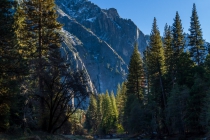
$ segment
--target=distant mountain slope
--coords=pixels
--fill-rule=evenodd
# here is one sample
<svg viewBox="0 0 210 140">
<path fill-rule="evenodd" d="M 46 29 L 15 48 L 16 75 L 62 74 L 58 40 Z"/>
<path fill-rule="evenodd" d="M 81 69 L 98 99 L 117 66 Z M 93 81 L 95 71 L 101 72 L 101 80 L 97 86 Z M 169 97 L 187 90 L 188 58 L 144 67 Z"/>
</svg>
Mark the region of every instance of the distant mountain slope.
<svg viewBox="0 0 210 140">
<path fill-rule="evenodd" d="M 59 15 L 58 20 L 64 25 L 61 33 L 64 39 L 63 46 L 68 53 L 71 58 L 75 61 L 73 62 L 74 66 L 85 69 L 90 77 L 90 82 L 93 89 L 98 93 L 105 92 L 107 89 L 116 91 L 117 84 L 125 81 L 127 75 L 130 56 L 133 50 L 133 45 L 136 40 L 139 45 L 139 51 L 142 53 L 146 46 L 146 40 L 143 34 L 131 20 L 122 19 L 118 14 L 116 9 L 113 8 L 106 10 L 101 9 L 96 5 L 86 0 L 56 0 L 57 7 L 57 11 Z"/>
</svg>

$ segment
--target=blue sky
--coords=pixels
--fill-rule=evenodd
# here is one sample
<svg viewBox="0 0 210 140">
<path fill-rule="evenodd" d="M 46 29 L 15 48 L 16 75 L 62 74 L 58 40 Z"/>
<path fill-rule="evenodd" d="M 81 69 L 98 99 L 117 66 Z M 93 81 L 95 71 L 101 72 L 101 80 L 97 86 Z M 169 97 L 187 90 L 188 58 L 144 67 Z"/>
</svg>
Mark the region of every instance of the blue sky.
<svg viewBox="0 0 210 140">
<path fill-rule="evenodd" d="M 139 28 L 144 34 L 150 34 L 153 20 L 155 16 L 156 17 L 159 29 L 161 33 L 162 36 L 165 24 L 171 25 L 173 24 L 173 20 L 175 16 L 176 11 L 178 11 L 182 21 L 183 29 L 184 27 L 184 32 L 189 33 L 188 28 L 189 30 L 190 24 L 190 18 L 191 16 L 193 3 L 197 4 L 196 5 L 197 10 L 203 34 L 203 38 L 207 41 L 210 42 L 210 0 L 88 0 L 94 3 L 100 7 L 104 9 L 112 8 L 116 8 L 117 9 L 119 14 L 121 18 L 131 19 Z"/>
</svg>

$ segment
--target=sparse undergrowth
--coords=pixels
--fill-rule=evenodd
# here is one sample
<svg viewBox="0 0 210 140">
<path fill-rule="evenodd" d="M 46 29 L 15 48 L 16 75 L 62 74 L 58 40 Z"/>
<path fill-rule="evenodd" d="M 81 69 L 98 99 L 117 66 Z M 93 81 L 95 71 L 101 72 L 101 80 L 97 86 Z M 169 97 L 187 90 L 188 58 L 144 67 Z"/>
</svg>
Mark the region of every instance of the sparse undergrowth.
<svg viewBox="0 0 210 140">
<path fill-rule="evenodd" d="M 34 132 L 30 135 L 26 136 L 22 135 L 18 135 L 6 134 L 4 133 L 0 134 L 0 140 L 79 140 L 90 139 L 94 139 L 90 136 L 82 136 L 74 135 L 76 136 L 72 135 L 54 135 L 42 132 L 38 131 L 40 132 Z"/>
</svg>

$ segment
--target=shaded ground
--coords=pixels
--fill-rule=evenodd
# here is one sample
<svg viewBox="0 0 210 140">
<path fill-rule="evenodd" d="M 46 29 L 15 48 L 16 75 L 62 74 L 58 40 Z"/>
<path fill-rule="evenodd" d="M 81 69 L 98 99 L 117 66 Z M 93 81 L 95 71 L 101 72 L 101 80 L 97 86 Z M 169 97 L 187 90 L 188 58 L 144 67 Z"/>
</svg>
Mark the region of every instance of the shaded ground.
<svg viewBox="0 0 210 140">
<path fill-rule="evenodd" d="M 93 137 L 91 136 L 86 136 L 72 135 L 62 135 L 63 137 L 68 138 L 72 140 L 80 140 L 93 139 Z"/>
<path fill-rule="evenodd" d="M 110 139 L 113 140 L 122 140 L 120 138 L 118 139 Z M 96 139 L 99 140 L 109 140 L 107 139 Z"/>
<path fill-rule="evenodd" d="M 90 136 L 81 136 L 65 135 L 51 135 L 47 133 L 41 132 L 34 132 L 31 134 L 26 136 L 18 134 L 10 134 L 0 133 L 0 140 L 79 140 L 92 139 L 92 137 Z"/>
<path fill-rule="evenodd" d="M 70 135 L 51 135 L 47 133 L 41 132 L 32 132 L 30 135 L 26 136 L 18 134 L 14 135 L 15 134 L 8 134 L 0 133 L 0 140 L 85 140 L 90 139 L 88 140 L 93 140 L 93 138 L 92 136 L 88 136 Z M 210 134 L 206 134 L 205 136 L 189 136 L 186 138 L 182 138 L 176 135 L 169 137 L 163 137 L 162 140 L 210 140 Z M 144 140 L 153 140 L 149 137 L 123 137 L 121 138 L 108 138 L 94 139 L 97 140 L 139 140 L 137 139 Z M 155 139 L 154 137 L 153 139 Z"/>
</svg>

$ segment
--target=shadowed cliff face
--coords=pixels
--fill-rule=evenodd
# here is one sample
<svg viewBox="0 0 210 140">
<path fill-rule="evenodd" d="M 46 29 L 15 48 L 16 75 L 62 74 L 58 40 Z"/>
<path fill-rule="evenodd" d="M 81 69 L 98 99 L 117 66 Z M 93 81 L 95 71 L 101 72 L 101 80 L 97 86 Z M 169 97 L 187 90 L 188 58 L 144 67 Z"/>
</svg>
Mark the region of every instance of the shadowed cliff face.
<svg viewBox="0 0 210 140">
<path fill-rule="evenodd" d="M 71 58 L 73 58 L 75 67 L 82 68 L 87 71 L 90 78 L 90 83 L 92 82 L 92 87 L 99 93 L 104 92 L 108 89 L 109 91 L 114 90 L 115 92 L 117 88 L 117 84 L 122 82 L 126 80 L 128 69 L 128 65 L 130 58 L 130 56 L 133 51 L 133 45 L 136 40 L 139 45 L 139 51 L 142 53 L 146 46 L 146 41 L 144 35 L 131 20 L 123 19 L 119 16 L 116 9 L 112 8 L 105 10 L 101 9 L 96 5 L 86 0 L 56 0 L 58 14 L 59 16 L 58 20 L 64 25 L 61 33 L 64 39 L 63 46 L 68 53 Z"/>
</svg>

